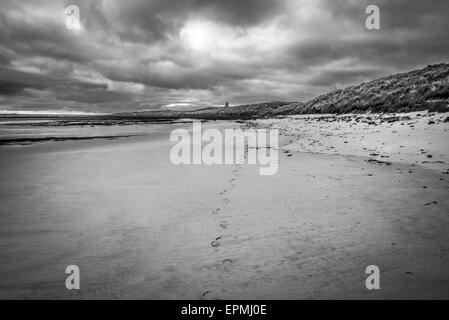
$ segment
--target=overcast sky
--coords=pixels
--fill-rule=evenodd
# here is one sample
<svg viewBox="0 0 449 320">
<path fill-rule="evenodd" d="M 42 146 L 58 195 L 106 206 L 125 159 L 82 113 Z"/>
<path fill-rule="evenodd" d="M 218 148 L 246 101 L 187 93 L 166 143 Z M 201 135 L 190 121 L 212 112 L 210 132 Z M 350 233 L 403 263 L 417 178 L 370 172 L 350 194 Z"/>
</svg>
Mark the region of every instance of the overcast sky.
<svg viewBox="0 0 449 320">
<path fill-rule="evenodd" d="M 401 71 L 406 71 L 436 63 L 449 61 L 449 0 L 277 0 L 120 0 L 62 1 L 0 0 L 0 110 L 53 110 L 58 109 L 101 112 L 139 110 L 161 108 L 221 105 L 228 99 L 232 105 L 275 100 L 290 101 L 304 101 L 332 90 Z M 381 30 L 366 30 L 365 25 L 365 8 L 370 4 L 378 5 L 381 13 Z M 80 8 L 81 26 L 79 30 L 68 30 L 65 24 L 65 8 L 72 3 Z"/>
</svg>

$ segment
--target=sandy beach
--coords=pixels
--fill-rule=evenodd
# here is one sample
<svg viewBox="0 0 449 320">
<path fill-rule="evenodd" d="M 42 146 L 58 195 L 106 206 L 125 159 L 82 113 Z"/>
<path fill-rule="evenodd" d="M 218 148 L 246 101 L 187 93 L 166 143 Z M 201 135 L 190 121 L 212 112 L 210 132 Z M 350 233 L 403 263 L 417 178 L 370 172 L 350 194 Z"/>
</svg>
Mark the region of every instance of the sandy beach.
<svg viewBox="0 0 449 320">
<path fill-rule="evenodd" d="M 448 123 L 443 121 L 448 114 L 417 116 L 411 113 L 410 119 L 371 125 L 361 122 L 352 124 L 341 119 L 329 122 L 303 117 L 256 121 L 250 125 L 281 129 L 278 173 L 272 176 L 260 176 L 256 165 L 173 165 L 169 159 L 171 130 L 188 124 L 166 124 L 144 135 L 107 140 L 48 142 L 0 149 L 0 274 L 0 298 L 101 299 L 114 298 L 163 299 L 380 299 L 449 298 L 449 226 Z M 365 287 L 365 267 L 376 264 L 381 269 L 381 290 L 368 291 Z M 81 289 L 69 291 L 65 287 L 65 267 L 72 264 L 78 265 L 81 273 Z M 205 123 L 205 127 L 234 128 L 245 126 L 241 123 L 218 121 Z"/>
</svg>

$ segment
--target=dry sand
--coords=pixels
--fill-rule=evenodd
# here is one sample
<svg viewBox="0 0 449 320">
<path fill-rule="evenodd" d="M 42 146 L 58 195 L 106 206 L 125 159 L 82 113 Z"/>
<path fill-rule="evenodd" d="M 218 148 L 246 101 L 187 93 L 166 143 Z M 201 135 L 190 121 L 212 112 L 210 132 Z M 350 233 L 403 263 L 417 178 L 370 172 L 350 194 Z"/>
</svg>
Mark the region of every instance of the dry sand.
<svg viewBox="0 0 449 320">
<path fill-rule="evenodd" d="M 426 134 L 428 125 L 423 125 L 418 137 L 441 163 L 425 163 L 427 156 L 417 155 L 423 148 L 408 131 L 409 125 L 394 124 L 398 135 L 385 132 L 383 141 L 379 136 L 385 128 L 373 126 L 371 132 L 360 123 L 351 127 L 341 120 L 332 124 L 343 128 L 341 132 L 326 122 L 307 121 L 297 116 L 285 119 L 259 121 L 257 125 L 281 128 L 283 133 L 278 172 L 275 176 L 260 176 L 257 165 L 173 166 L 169 160 L 169 135 L 173 125 L 150 135 L 113 140 L 73 141 L 46 143 L 0 150 L 0 298 L 131 298 L 154 299 L 247 299 L 358 298 L 362 299 L 399 298 L 449 298 L 449 175 L 441 173 L 447 169 L 449 123 L 439 123 Z M 372 264 L 379 266 L 381 271 L 381 290 L 369 291 L 365 289 L 365 267 Z M 81 291 L 65 289 L 65 267 L 71 264 L 79 265 L 81 272 Z M 234 123 L 210 122 L 211 127 L 239 126 Z M 366 161 L 372 158 L 392 162 L 388 164 Z M 408 146 L 407 152 L 399 150 L 404 143 Z M 380 156 L 368 156 L 376 149 Z"/>
</svg>

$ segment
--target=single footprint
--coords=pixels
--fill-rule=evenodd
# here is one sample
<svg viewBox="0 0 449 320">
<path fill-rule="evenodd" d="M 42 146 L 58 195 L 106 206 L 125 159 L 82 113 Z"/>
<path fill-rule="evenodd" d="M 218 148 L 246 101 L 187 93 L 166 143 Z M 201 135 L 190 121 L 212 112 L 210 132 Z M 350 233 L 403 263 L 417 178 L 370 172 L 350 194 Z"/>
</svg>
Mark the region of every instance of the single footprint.
<svg viewBox="0 0 449 320">
<path fill-rule="evenodd" d="M 212 292 L 210 291 L 205 291 L 202 295 L 202 297 L 204 297 Z"/>
<path fill-rule="evenodd" d="M 221 239 L 221 237 L 217 237 L 214 241 L 211 242 L 211 246 L 213 247 L 217 247 L 221 245 L 219 241 L 217 241 Z"/>
<path fill-rule="evenodd" d="M 220 243 L 217 241 L 213 241 L 212 243 L 211 241 L 211 246 L 213 247 L 217 247 L 220 246 Z"/>
<path fill-rule="evenodd" d="M 230 259 L 227 259 L 223 260 L 223 266 L 222 264 L 223 271 L 229 273 L 227 272 L 231 272 L 234 267 L 233 265 L 233 261 Z"/>
<path fill-rule="evenodd" d="M 222 228 L 227 228 L 229 225 L 227 221 L 223 221 L 221 222 L 220 222 L 219 226 Z"/>
<path fill-rule="evenodd" d="M 228 198 L 223 198 L 223 200 L 222 201 L 227 204 L 231 202 L 230 201 Z"/>
<path fill-rule="evenodd" d="M 217 208 L 211 213 L 215 215 L 219 213 L 220 209 L 221 208 Z"/>
</svg>

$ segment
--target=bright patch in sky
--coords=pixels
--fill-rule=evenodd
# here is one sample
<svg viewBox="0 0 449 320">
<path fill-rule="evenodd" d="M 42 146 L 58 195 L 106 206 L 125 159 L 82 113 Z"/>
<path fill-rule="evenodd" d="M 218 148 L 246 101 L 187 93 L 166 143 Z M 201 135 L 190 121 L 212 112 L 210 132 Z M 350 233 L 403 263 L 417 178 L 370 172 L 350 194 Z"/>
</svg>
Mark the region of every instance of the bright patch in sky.
<svg viewBox="0 0 449 320">
<path fill-rule="evenodd" d="M 191 48 L 195 50 L 207 50 L 211 46 L 213 41 L 213 37 L 210 23 L 203 22 L 199 22 L 188 22 L 185 26 L 180 32 L 180 36 L 184 43 Z"/>
</svg>

